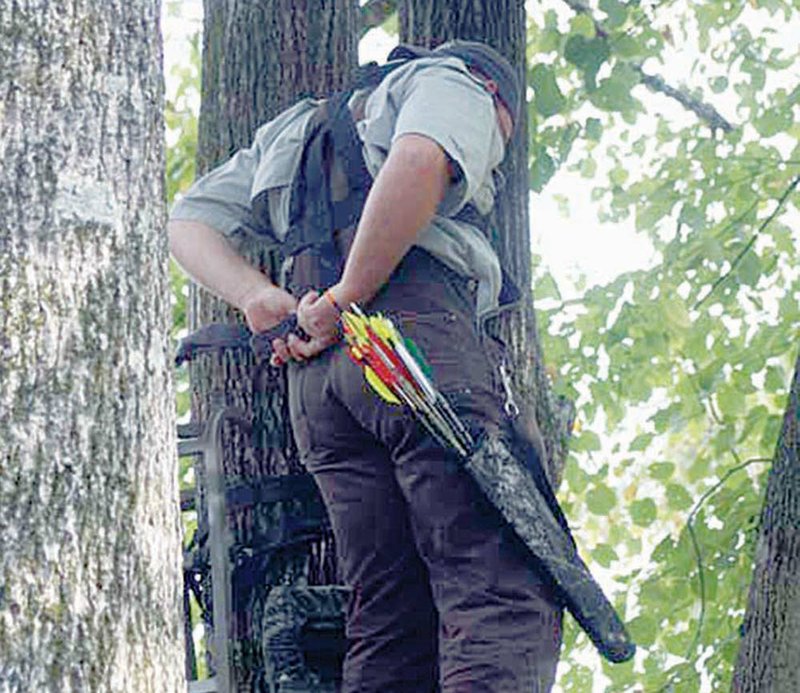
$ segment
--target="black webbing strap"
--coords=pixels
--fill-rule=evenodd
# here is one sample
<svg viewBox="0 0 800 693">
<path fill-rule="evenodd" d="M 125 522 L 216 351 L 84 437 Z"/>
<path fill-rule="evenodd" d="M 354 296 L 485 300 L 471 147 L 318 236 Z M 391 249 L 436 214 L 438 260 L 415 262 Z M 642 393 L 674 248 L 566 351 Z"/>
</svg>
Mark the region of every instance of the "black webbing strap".
<svg viewBox="0 0 800 693">
<path fill-rule="evenodd" d="M 175 358 L 175 365 L 179 366 L 187 361 L 191 361 L 197 354 L 218 352 L 228 349 L 239 349 L 252 352 L 259 362 L 268 359 L 272 353 L 272 341 L 278 337 L 284 338 L 293 332 L 302 338 L 304 334 L 298 324 L 296 315 L 291 315 L 275 327 L 265 332 L 255 334 L 245 326 L 236 324 L 212 323 L 197 330 L 181 340 Z"/>
</svg>

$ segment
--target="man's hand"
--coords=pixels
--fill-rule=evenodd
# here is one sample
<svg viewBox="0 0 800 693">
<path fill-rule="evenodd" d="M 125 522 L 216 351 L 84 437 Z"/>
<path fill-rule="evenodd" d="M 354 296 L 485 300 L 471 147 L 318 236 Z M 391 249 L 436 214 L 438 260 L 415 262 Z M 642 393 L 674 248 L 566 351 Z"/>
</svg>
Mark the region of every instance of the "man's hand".
<svg viewBox="0 0 800 693">
<path fill-rule="evenodd" d="M 240 305 L 249 328 L 255 333 L 260 333 L 273 328 L 297 310 L 297 301 L 291 294 L 276 286 L 269 284 L 264 284 L 246 293 L 240 300 Z M 277 337 L 272 342 L 273 355 L 270 362 L 276 366 L 286 362 L 292 358 L 286 340 Z"/>
<path fill-rule="evenodd" d="M 339 341 L 339 334 L 332 334 L 325 337 L 313 337 L 307 341 L 302 340 L 293 334 L 290 334 L 284 345 L 281 340 L 275 339 L 272 344 L 275 351 L 273 358 L 273 364 L 278 365 L 291 359 L 298 361 L 303 361 L 314 357 Z"/>
<path fill-rule="evenodd" d="M 312 290 L 302 297 L 297 310 L 299 324 L 310 337 L 324 338 L 338 335 L 339 327 L 340 312 L 336 305 L 324 295 Z M 334 301 L 338 302 L 338 293 L 334 293 Z"/>
<path fill-rule="evenodd" d="M 276 286 L 269 284 L 265 284 L 252 290 L 242 297 L 240 304 L 249 328 L 257 334 L 273 328 L 297 310 L 297 301 L 291 294 Z"/>
<path fill-rule="evenodd" d="M 297 308 L 298 324 L 310 338 L 309 342 L 301 340 L 292 334 L 287 341 L 287 351 L 283 352 L 276 347 L 276 352 L 282 360 L 287 360 L 287 356 L 299 360 L 311 358 L 340 340 L 339 319 L 339 312 L 330 301 L 316 291 L 309 291 L 300 301 Z"/>
<path fill-rule="evenodd" d="M 312 339 L 305 341 L 292 334 L 287 339 L 277 338 L 271 342 L 273 353 L 271 364 L 278 366 L 291 360 L 302 361 L 313 357 L 339 340 L 338 332 L 335 328 L 327 331 L 309 330 L 300 320 L 300 309 L 303 305 L 302 300 L 299 305 L 297 300 L 289 293 L 273 285 L 265 285 L 252 292 L 242 299 L 241 304 L 248 325 L 253 332 L 259 333 L 271 329 L 293 313 L 298 312 L 298 322 Z M 308 303 L 316 292 L 312 292 L 303 298 Z"/>
</svg>

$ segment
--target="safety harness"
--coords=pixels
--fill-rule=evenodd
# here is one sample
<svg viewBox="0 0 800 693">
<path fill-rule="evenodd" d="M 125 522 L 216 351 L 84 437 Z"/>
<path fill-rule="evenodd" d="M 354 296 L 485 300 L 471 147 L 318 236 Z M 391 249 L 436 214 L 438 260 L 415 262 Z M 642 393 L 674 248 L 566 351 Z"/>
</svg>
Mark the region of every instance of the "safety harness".
<svg viewBox="0 0 800 693">
<path fill-rule="evenodd" d="M 306 125 L 299 163 L 291 184 L 288 230 L 284 239 L 278 239 L 270 219 L 268 190 L 261 191 L 251 201 L 257 236 L 277 244 L 283 258 L 282 285 L 295 296 L 301 296 L 309 290 L 329 287 L 339 281 L 346 258 L 336 238 L 337 231 L 352 229 L 357 225 L 373 181 L 364 159 L 362 145 L 349 104 L 356 91 L 376 88 L 386 76 L 418 57 L 404 53 L 402 58 L 389 61 L 382 65 L 373 62 L 359 67 L 350 88 L 335 93 L 319 106 Z M 261 358 L 270 352 L 272 339 L 298 330 L 296 320 L 291 318 L 265 333 L 254 335 L 244 326 L 213 324 L 199 329 L 182 340 L 175 360 L 178 365 L 200 353 L 232 348 L 251 350 Z M 469 202 L 452 218 L 478 228 L 491 240 L 489 216 L 482 214 Z M 499 300 L 500 306 L 513 307 L 522 295 L 504 268 Z M 334 165 L 342 175 L 346 190 L 334 200 L 332 180 Z M 460 57 L 457 48 L 439 51 L 439 55 Z"/>
<path fill-rule="evenodd" d="M 379 65 L 373 63 L 360 67 L 352 88 L 334 94 L 318 107 L 306 127 L 299 164 L 291 184 L 289 210 L 289 228 L 284 240 L 277 239 L 270 221 L 268 191 L 262 191 L 253 199 L 252 206 L 259 233 L 280 245 L 282 254 L 291 262 L 304 255 L 304 260 L 292 273 L 288 288 L 297 296 L 312 288 L 321 289 L 337 283 L 346 260 L 333 235 L 338 231 L 353 228 L 357 225 L 373 181 L 364 159 L 363 148 L 349 103 L 355 92 L 364 89 L 374 89 L 387 75 L 416 58 L 410 57 Z M 467 203 L 454 218 L 458 221 L 470 224 L 489 234 L 489 217 L 480 213 L 473 204 Z M 340 175 L 339 188 L 344 183 L 345 191 L 334 199 L 332 178 L 335 166 Z"/>
</svg>

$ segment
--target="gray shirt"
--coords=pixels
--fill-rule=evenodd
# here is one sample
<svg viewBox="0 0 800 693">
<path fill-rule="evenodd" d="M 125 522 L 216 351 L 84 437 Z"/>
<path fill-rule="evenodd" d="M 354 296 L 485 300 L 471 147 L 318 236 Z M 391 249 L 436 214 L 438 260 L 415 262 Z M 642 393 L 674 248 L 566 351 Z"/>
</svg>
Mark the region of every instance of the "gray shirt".
<svg viewBox="0 0 800 693">
<path fill-rule="evenodd" d="M 452 218 L 470 201 L 484 214 L 492 208 L 499 174 L 495 171 L 504 157 L 504 146 L 492 98 L 478 78 L 474 77 L 457 57 L 416 59 L 390 73 L 363 102 L 363 116 L 356 122 L 367 167 L 375 178 L 396 138 L 408 133 L 419 134 L 438 142 L 458 171 L 429 226 L 421 231 L 415 243 L 460 274 L 478 280 L 477 308 L 479 315 L 496 307 L 501 284 L 500 263 L 483 231 Z M 258 227 L 252 215 L 251 200 L 266 189 L 271 220 L 276 236 L 285 235 L 288 227 L 290 185 L 299 162 L 305 126 L 320 101 L 304 99 L 258 129 L 251 148 L 240 150 L 227 162 L 199 179 L 173 206 L 170 218 L 202 221 L 226 235 L 235 245 L 243 232 L 253 232 Z M 350 104 L 363 100 L 365 94 L 356 94 Z"/>
</svg>

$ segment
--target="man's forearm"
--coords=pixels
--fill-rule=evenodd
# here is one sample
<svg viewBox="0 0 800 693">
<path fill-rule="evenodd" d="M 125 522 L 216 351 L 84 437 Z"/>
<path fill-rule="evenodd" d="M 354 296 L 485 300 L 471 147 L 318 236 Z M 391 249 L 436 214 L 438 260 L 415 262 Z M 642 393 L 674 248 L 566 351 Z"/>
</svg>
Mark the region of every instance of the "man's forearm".
<svg viewBox="0 0 800 693">
<path fill-rule="evenodd" d="M 168 228 L 170 249 L 177 262 L 190 275 L 192 279 L 237 308 L 243 309 L 249 296 L 271 283 L 267 277 L 238 254 L 223 236 L 215 229 L 201 222 L 182 220 L 169 221 Z"/>
<path fill-rule="evenodd" d="M 445 192 L 448 180 L 448 163 L 443 150 L 434 141 L 419 135 L 405 135 L 395 142 L 370 191 L 341 280 L 334 293 L 338 303 L 346 305 L 353 301 L 364 302 L 370 299 L 386 281 L 414 242 L 419 232 L 429 224 Z"/>
</svg>

